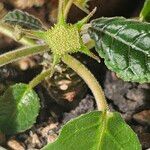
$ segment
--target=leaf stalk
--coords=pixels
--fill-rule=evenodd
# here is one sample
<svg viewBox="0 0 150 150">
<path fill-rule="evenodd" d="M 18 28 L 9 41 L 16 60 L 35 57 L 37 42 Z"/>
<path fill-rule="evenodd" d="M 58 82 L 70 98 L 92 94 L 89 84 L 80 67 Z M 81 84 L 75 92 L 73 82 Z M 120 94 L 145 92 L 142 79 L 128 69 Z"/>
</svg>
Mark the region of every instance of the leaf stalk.
<svg viewBox="0 0 150 150">
<path fill-rule="evenodd" d="M 109 110 L 108 109 L 108 107 L 106 99 L 103 91 L 102 88 L 96 79 L 90 71 L 81 63 L 76 59 L 70 55 L 65 55 L 62 59 L 62 61 L 75 71 L 80 77 L 84 80 L 91 90 L 95 98 L 97 105 L 98 110 L 103 111 Z"/>
<path fill-rule="evenodd" d="M 47 77 L 51 78 L 54 72 L 54 66 L 51 67 L 51 68 L 43 72 L 36 76 L 33 80 L 29 82 L 29 87 L 32 88 L 36 87 L 40 82 L 41 84 L 41 81 L 45 79 Z"/>
<path fill-rule="evenodd" d="M 9 37 L 16 41 L 15 36 L 14 37 L 15 29 L 14 28 L 4 23 L 1 23 L 0 21 L 0 33 L 4 34 Z M 28 38 L 23 36 L 21 39 L 17 40 L 17 42 L 18 42 L 24 45 L 31 45 L 29 46 L 37 45 L 35 41 L 35 40 Z"/>
<path fill-rule="evenodd" d="M 34 46 L 28 47 L 18 49 L 13 51 L 8 52 L 1 55 L 0 56 L 0 67 L 7 64 L 18 60 L 25 57 L 37 54 L 44 52 L 49 51 L 49 48 L 45 45 L 38 45 Z"/>
<path fill-rule="evenodd" d="M 74 0 L 69 0 L 65 8 L 64 13 L 64 18 L 67 19 L 68 15 L 69 12 Z"/>
</svg>

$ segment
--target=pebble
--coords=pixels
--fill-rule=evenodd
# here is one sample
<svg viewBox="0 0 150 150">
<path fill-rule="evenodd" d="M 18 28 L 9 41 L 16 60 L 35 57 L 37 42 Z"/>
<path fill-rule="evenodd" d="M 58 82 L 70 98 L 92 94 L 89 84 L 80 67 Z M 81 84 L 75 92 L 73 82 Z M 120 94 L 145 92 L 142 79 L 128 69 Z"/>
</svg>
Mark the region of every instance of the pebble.
<svg viewBox="0 0 150 150">
<path fill-rule="evenodd" d="M 25 149 L 22 143 L 19 142 L 14 139 L 10 139 L 7 143 L 7 146 L 12 150 L 25 150 Z"/>
<path fill-rule="evenodd" d="M 143 86 L 136 83 L 126 82 L 122 81 L 124 80 L 114 78 L 114 74 L 112 74 L 109 70 L 106 75 L 106 81 L 105 79 L 104 89 L 106 97 L 112 102 L 121 113 L 126 114 L 127 112 L 127 116 L 132 115 L 138 110 L 142 108 L 144 108 L 144 109 L 149 106 L 150 94 L 150 89 L 146 88 L 148 87 L 148 84 L 143 84 Z"/>
<path fill-rule="evenodd" d="M 85 114 L 86 113 L 94 110 L 94 101 L 92 96 L 88 95 L 79 103 L 79 105 L 73 110 L 72 110 L 68 113 L 64 113 L 63 119 L 62 123 L 63 121 L 63 124 L 67 124 L 65 123 L 72 119 L 81 115 L 81 114 Z"/>
<path fill-rule="evenodd" d="M 26 143 L 28 143 L 28 148 L 33 148 L 33 147 L 37 148 L 41 148 L 42 146 L 42 144 L 37 134 L 32 132 L 31 130 L 30 133 L 30 134 L 27 140 L 26 139 Z M 31 145 L 31 143 L 32 143 L 32 144 Z"/>
<path fill-rule="evenodd" d="M 140 112 L 133 115 L 133 119 L 137 121 L 139 123 L 143 125 L 150 125 L 150 109 L 148 110 L 144 110 Z"/>
</svg>

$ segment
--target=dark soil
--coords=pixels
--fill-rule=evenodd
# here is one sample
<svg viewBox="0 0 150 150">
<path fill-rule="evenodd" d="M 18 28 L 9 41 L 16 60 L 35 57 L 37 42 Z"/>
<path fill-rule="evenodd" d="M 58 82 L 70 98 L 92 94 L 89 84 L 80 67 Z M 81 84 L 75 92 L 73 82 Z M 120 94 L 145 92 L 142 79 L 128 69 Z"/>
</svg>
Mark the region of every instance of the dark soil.
<svg viewBox="0 0 150 150">
<path fill-rule="evenodd" d="M 59 68 L 63 68 L 63 74 L 58 71 L 56 72 L 51 80 L 46 80 L 39 85 L 36 90 L 41 100 L 41 110 L 36 123 L 31 129 L 23 133 L 6 137 L 0 133 L 0 150 L 2 149 L 1 145 L 7 149 L 16 150 L 33 150 L 42 148 L 46 143 L 55 141 L 57 138 L 61 128 L 68 121 L 80 115 L 96 109 L 96 105 L 91 93 L 83 81 L 70 69 L 63 65 Z M 103 87 L 111 110 L 120 112 L 122 116 L 125 120 L 138 135 L 143 148 L 144 149 L 150 148 L 150 84 L 141 84 L 121 81 L 123 80 L 116 77 L 115 73 L 111 72 L 107 70 L 102 60 L 100 64 L 89 58 L 83 55 L 77 54 L 76 57 L 88 67 L 102 85 Z M 38 56 L 27 58 L 12 64 L 0 68 L 0 93 L 2 94 L 7 87 L 17 82 L 23 82 L 27 83 L 37 74 L 42 70 L 42 66 L 40 64 L 44 57 Z M 109 3 L 104 0 L 94 0 L 90 2 L 90 9 L 91 9 L 98 5 L 98 10 L 94 18 L 102 16 L 118 16 L 133 17 L 138 16 L 140 10 L 143 4 L 144 0 L 134 0 L 136 1 L 125 0 L 121 1 L 117 0 L 109 0 Z M 1 0 L 0 5 L 1 6 L 3 1 L 3 7 L 0 6 L 1 17 L 3 11 L 4 15 L 6 12 L 15 8 L 23 9 L 38 17 L 49 26 L 53 24 L 56 20 L 56 6 L 57 8 L 56 0 L 39 0 L 41 7 L 23 5 L 22 7 L 18 0 L 15 2 L 12 0 L 5 1 Z M 19 46 L 16 42 L 0 34 L 0 45 L 1 53 L 8 51 Z M 86 15 L 76 8 L 72 7 L 69 17 L 69 22 L 74 22 Z"/>
</svg>

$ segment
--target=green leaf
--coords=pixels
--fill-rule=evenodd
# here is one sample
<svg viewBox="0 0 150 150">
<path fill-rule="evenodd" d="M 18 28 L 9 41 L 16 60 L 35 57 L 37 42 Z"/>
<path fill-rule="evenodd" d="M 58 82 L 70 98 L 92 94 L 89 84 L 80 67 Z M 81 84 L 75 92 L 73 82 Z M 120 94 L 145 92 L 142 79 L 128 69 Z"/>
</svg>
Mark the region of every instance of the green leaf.
<svg viewBox="0 0 150 150">
<path fill-rule="evenodd" d="M 31 15 L 26 12 L 24 12 L 19 10 L 15 10 L 13 11 L 8 13 L 4 16 L 3 21 L 10 24 L 19 25 L 24 28 L 29 29 L 33 29 L 37 30 L 39 29 L 43 29 L 43 26 L 40 20 L 35 17 Z"/>
<path fill-rule="evenodd" d="M 126 19 L 122 17 L 115 17 L 113 18 L 103 18 L 97 19 L 92 22 L 92 26 L 89 30 L 89 33 L 92 39 L 94 39 L 95 43 L 95 47 L 100 56 L 105 59 L 105 63 L 108 68 L 113 71 L 116 72 L 119 77 L 126 81 L 140 82 L 141 83 L 146 82 L 150 82 L 150 28 L 150 24 L 145 22 L 145 23 L 134 20 L 128 19 Z"/>
<path fill-rule="evenodd" d="M 78 8 L 87 13 L 89 13 L 88 7 L 89 8 L 88 4 L 87 4 L 89 0 L 74 0 L 74 2 L 73 2 Z M 69 0 L 65 0 L 65 4 L 66 6 Z"/>
<path fill-rule="evenodd" d="M 89 13 L 88 6 L 89 8 L 88 4 L 87 4 L 89 0 L 75 0 L 74 3 L 77 7 L 78 7 L 83 11 L 87 13 Z"/>
<path fill-rule="evenodd" d="M 150 0 L 146 0 L 144 4 L 143 8 L 140 14 L 140 20 L 145 21 L 146 21 L 150 22 Z"/>
<path fill-rule="evenodd" d="M 0 150 L 8 150 L 4 148 L 0 146 Z"/>
<path fill-rule="evenodd" d="M 58 139 L 53 143 L 49 144 L 41 150 L 141 150 L 141 148 L 140 144 L 136 135 L 128 125 L 124 122 L 119 113 L 104 112 L 104 113 L 97 111 L 87 114 L 83 115 L 71 121 L 64 126 L 62 130 Z"/>
<path fill-rule="evenodd" d="M 8 134 L 13 134 L 24 131 L 28 129 L 35 123 L 37 115 L 38 115 L 40 106 L 39 101 L 39 99 L 36 93 L 31 89 L 30 89 L 28 85 L 20 83 L 12 86 L 7 89 L 2 97 L 0 97 L 0 129 L 3 133 Z"/>
</svg>

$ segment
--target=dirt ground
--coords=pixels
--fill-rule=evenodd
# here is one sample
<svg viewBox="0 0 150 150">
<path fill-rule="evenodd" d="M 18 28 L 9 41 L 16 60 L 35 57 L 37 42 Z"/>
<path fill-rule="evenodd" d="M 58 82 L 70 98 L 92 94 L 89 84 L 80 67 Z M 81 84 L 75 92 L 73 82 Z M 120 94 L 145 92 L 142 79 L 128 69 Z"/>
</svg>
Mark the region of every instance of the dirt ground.
<svg viewBox="0 0 150 150">
<path fill-rule="evenodd" d="M 68 121 L 80 115 L 96 109 L 95 101 L 89 89 L 80 77 L 70 69 L 63 64 L 58 66 L 58 70 L 51 79 L 44 80 L 36 89 L 36 90 L 41 100 L 41 110 L 36 123 L 30 130 L 16 135 L 8 136 L 0 135 L 0 145 L 7 149 L 16 150 L 29 150 L 40 149 L 49 142 L 52 142 L 56 140 L 62 126 Z M 122 116 L 137 134 L 144 150 L 150 148 L 150 84 L 142 84 L 127 82 L 125 82 L 117 77 L 114 73 L 108 70 L 105 66 L 102 59 L 100 64 L 91 59 L 78 53 L 75 57 L 76 57 L 88 67 L 102 85 L 111 110 L 120 112 Z M 47 55 L 43 58 L 40 54 L 36 56 L 27 58 L 12 64 L 0 68 L 0 93 L 2 94 L 9 85 L 18 82 L 23 82 L 27 83 L 36 75 L 41 71 L 43 67 L 41 63 L 44 59 L 46 63 Z M 0 19 L 9 11 L 17 8 L 30 13 L 38 17 L 48 26 L 50 26 L 56 22 L 57 10 L 57 0 L 15 0 L 17 1 L 9 0 L 0 0 Z M 95 18 L 103 16 L 123 16 L 129 18 L 138 16 L 144 2 L 144 0 L 137 0 L 133 1 L 127 0 L 109 0 L 109 3 L 104 0 L 94 0 L 89 3 L 91 11 L 95 6 L 99 7 L 94 17 Z M 1 54 L 19 46 L 16 42 L 0 34 L 0 44 Z M 87 15 L 77 8 L 72 6 L 68 21 L 73 23 Z"/>
</svg>

